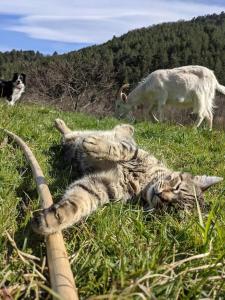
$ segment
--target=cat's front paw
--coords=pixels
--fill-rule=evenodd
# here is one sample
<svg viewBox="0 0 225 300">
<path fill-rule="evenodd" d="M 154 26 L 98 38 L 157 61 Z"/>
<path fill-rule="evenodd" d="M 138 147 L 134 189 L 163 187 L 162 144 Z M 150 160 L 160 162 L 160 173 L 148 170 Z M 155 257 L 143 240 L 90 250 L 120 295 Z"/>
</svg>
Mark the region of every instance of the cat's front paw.
<svg viewBox="0 0 225 300">
<path fill-rule="evenodd" d="M 103 137 L 90 136 L 88 137 L 86 137 L 83 141 L 83 148 L 87 154 L 91 156 L 92 157 L 99 159 L 103 159 L 106 158 L 109 154 L 109 148 L 106 140 L 101 138 Z"/>
<path fill-rule="evenodd" d="M 59 225 L 57 219 L 56 219 L 54 211 L 50 209 L 45 209 L 34 213 L 33 217 L 31 221 L 31 226 L 34 231 L 39 234 L 44 235 L 48 235 L 53 233 L 59 231 Z"/>
</svg>

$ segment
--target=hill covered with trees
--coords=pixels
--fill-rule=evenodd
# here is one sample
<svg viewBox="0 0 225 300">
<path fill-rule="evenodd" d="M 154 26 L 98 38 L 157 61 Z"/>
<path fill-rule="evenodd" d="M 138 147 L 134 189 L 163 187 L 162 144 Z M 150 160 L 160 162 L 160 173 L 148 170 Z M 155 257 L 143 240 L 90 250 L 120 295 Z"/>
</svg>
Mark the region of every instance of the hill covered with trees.
<svg viewBox="0 0 225 300">
<path fill-rule="evenodd" d="M 195 18 L 190 21 L 181 21 L 156 25 L 131 31 L 120 37 L 115 37 L 111 40 L 101 45 L 89 47 L 62 55 L 55 53 L 51 56 L 44 56 L 38 52 L 30 51 L 13 51 L 0 54 L 0 63 L 1 77 L 9 78 L 15 70 L 26 72 L 28 78 L 27 91 L 23 100 L 34 102 L 40 101 L 50 103 L 67 110 L 82 111 L 104 115 L 112 112 L 118 88 L 123 82 L 129 82 L 133 88 L 141 79 L 154 70 L 162 68 L 169 68 L 192 64 L 203 65 L 213 70 L 221 83 L 225 85 L 225 12 L 218 15 L 214 14 Z"/>
</svg>

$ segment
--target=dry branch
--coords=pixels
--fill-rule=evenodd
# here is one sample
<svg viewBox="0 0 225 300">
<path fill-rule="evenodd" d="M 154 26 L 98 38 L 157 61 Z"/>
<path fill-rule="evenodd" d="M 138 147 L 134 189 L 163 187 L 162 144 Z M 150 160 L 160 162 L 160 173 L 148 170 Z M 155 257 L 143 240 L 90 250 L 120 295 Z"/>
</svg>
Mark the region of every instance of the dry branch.
<svg viewBox="0 0 225 300">
<path fill-rule="evenodd" d="M 63 239 L 62 233 L 58 232 L 50 235 L 46 237 L 46 241 L 48 264 L 51 284 L 52 290 L 59 295 L 61 299 L 68 300 L 77 300 L 78 298 L 77 290 L 74 281 L 73 275 L 70 266 L 66 250 Z M 5 130 L 8 135 L 20 146 L 32 168 L 33 175 L 35 179 L 38 191 L 40 197 L 42 202 L 41 204 L 42 208 L 47 208 L 53 204 L 52 196 L 47 185 L 42 171 L 35 157 L 30 149 L 22 139 L 13 133 L 9 131 Z"/>
</svg>

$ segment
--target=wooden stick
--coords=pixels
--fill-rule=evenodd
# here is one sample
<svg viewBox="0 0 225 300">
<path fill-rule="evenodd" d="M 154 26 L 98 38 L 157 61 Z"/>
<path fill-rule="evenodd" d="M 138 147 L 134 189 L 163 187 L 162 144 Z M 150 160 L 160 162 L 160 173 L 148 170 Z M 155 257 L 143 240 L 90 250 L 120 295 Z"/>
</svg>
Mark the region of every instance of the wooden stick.
<svg viewBox="0 0 225 300">
<path fill-rule="evenodd" d="M 48 263 L 51 285 L 52 289 L 60 296 L 60 299 L 69 300 L 78 300 L 78 295 L 73 276 L 70 266 L 66 250 L 61 232 L 57 232 L 46 237 L 46 242 Z M 22 139 L 13 133 L 9 131 L 5 130 L 8 135 L 19 144 L 31 166 L 34 178 L 36 182 L 38 192 L 42 202 L 41 204 L 42 208 L 47 208 L 53 204 L 52 196 L 47 185 L 42 171 L 35 157 L 30 149 Z"/>
</svg>

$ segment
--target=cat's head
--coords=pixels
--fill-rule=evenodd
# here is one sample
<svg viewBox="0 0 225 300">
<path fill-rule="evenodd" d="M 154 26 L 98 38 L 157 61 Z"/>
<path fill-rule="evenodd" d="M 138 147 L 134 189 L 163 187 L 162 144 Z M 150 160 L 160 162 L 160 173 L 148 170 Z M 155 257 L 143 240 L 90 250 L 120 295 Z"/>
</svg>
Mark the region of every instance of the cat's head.
<svg viewBox="0 0 225 300">
<path fill-rule="evenodd" d="M 207 175 L 199 176 L 194 176 L 188 173 L 182 173 L 176 172 L 162 178 L 153 184 L 149 184 L 145 192 L 146 193 L 145 197 L 149 204 L 151 208 L 162 208 L 166 206 L 174 206 L 180 209 L 189 209 L 195 206 L 197 201 L 199 203 L 200 207 L 204 207 L 204 198 L 203 193 L 211 186 L 223 180 L 223 178 L 214 176 L 205 176 Z"/>
</svg>

